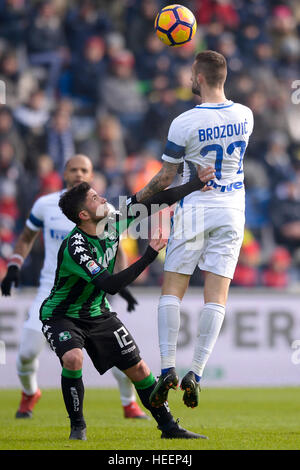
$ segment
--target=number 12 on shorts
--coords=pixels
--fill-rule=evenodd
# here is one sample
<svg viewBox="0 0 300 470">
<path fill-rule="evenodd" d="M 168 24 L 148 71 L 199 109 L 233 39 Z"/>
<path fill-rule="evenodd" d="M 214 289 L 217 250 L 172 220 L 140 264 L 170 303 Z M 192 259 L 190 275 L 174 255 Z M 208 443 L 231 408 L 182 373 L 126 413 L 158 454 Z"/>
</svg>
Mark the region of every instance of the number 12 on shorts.
<svg viewBox="0 0 300 470">
<path fill-rule="evenodd" d="M 114 331 L 114 335 L 115 335 L 119 345 L 120 345 L 121 348 L 123 348 L 129 345 L 133 342 L 132 340 L 128 341 L 126 338 L 129 334 L 125 327 L 123 326 L 118 329 L 119 330 Z M 123 334 L 121 335 L 120 333 L 122 332 Z"/>
<path fill-rule="evenodd" d="M 216 175 L 215 173 L 216 178 L 220 180 L 222 177 L 222 173 L 221 173 L 224 154 L 222 145 L 217 144 L 213 144 L 205 146 L 201 149 L 200 154 L 203 158 L 210 152 L 216 152 L 216 159 L 215 163 Z M 227 148 L 225 153 L 231 156 L 236 148 L 240 148 L 240 156 L 237 174 L 243 173 L 242 165 L 243 163 L 243 158 L 245 153 L 246 147 L 246 141 L 233 141 Z"/>
</svg>

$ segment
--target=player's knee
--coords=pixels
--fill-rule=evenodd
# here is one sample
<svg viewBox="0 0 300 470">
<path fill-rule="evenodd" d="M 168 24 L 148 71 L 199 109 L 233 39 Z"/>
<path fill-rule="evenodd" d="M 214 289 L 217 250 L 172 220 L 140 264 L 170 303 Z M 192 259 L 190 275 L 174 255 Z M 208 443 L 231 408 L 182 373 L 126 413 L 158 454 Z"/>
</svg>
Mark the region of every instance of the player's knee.
<svg viewBox="0 0 300 470">
<path fill-rule="evenodd" d="M 140 381 L 144 379 L 149 376 L 150 372 L 150 370 L 146 363 L 142 360 L 140 362 L 133 367 L 131 369 L 131 379 L 135 381 Z"/>
<path fill-rule="evenodd" d="M 28 347 L 28 348 L 21 350 L 20 351 L 18 357 L 18 362 L 20 362 L 22 364 L 26 364 L 30 363 L 34 361 L 38 355 L 38 351 L 31 347 Z"/>
<path fill-rule="evenodd" d="M 83 354 L 81 349 L 76 348 L 66 352 L 62 357 L 63 366 L 67 369 L 70 370 L 79 370 L 82 368 L 83 360 Z"/>
</svg>

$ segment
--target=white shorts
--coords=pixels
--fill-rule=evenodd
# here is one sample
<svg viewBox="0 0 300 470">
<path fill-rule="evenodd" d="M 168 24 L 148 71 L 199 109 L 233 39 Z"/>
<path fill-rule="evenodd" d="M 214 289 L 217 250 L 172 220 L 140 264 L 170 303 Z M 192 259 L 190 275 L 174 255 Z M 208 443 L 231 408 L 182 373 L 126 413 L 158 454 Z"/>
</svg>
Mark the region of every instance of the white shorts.
<svg viewBox="0 0 300 470">
<path fill-rule="evenodd" d="M 45 299 L 48 297 L 52 288 L 52 285 L 41 285 L 38 289 L 37 293 L 29 309 L 27 318 L 24 323 L 23 327 L 39 331 L 41 332 L 42 328 L 42 323 L 39 318 L 39 314 L 40 308 Z"/>
<path fill-rule="evenodd" d="M 164 267 L 164 271 L 174 272 L 183 274 L 192 275 L 197 265 L 201 270 L 211 272 L 232 279 L 234 274 L 239 255 L 240 249 L 243 241 L 245 218 L 244 211 L 239 209 L 196 206 L 190 202 L 188 204 L 178 203 L 173 217 L 171 221 L 171 231 L 167 247 Z"/>
</svg>

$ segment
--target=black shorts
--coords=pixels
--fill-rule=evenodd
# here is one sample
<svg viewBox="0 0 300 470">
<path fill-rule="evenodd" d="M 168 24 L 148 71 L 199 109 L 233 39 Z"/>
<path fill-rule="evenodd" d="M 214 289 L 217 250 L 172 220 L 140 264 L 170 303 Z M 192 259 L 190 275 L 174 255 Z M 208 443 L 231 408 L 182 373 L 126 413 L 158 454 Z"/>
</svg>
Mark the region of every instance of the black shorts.
<svg viewBox="0 0 300 470">
<path fill-rule="evenodd" d="M 141 359 L 139 349 L 133 338 L 119 319 L 114 311 L 109 313 L 87 319 L 81 319 L 66 317 L 44 320 L 42 330 L 51 348 L 57 355 L 60 360 L 66 352 L 74 348 L 85 348 L 96 369 L 102 374 L 114 366 L 118 367 L 121 371 L 127 369 L 137 364 Z"/>
</svg>

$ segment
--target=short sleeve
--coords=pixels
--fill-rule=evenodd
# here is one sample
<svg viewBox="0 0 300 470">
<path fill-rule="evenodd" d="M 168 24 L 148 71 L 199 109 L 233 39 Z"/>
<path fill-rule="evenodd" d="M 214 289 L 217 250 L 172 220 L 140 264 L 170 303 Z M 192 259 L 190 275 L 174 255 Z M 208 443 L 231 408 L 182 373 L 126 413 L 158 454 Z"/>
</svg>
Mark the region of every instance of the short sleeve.
<svg viewBox="0 0 300 470">
<path fill-rule="evenodd" d="M 184 130 L 184 126 L 182 124 L 180 117 L 174 119 L 171 124 L 168 133 L 168 137 L 162 158 L 165 161 L 176 164 L 182 163 L 184 160 L 186 144 L 186 134 Z"/>
<path fill-rule="evenodd" d="M 32 208 L 29 216 L 27 220 L 26 221 L 26 226 L 33 231 L 38 231 L 44 227 L 44 213 L 45 213 L 44 209 L 43 198 L 38 198 L 35 202 Z"/>
<path fill-rule="evenodd" d="M 106 271 L 104 267 L 99 264 L 93 257 L 93 254 L 89 246 L 88 242 L 82 234 L 76 232 L 69 237 L 67 249 L 68 259 L 66 265 L 69 272 L 82 278 L 88 282 L 90 282 L 100 275 L 102 272 Z"/>
<path fill-rule="evenodd" d="M 250 108 L 248 113 L 249 117 L 248 119 L 249 125 L 249 135 L 251 135 L 253 131 L 254 125 L 254 118 L 253 113 Z"/>
</svg>

